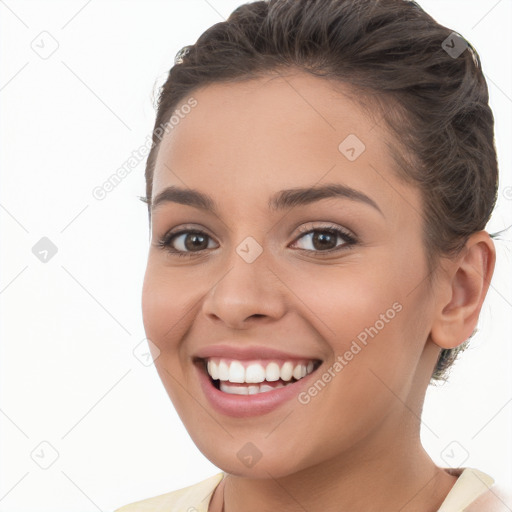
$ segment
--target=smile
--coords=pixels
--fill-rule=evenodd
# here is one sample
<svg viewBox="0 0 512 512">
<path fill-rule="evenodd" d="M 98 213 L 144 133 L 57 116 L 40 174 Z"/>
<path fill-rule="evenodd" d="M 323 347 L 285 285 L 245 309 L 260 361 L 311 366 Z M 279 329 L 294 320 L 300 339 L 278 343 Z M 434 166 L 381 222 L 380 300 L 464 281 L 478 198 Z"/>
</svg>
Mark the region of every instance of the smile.
<svg viewBox="0 0 512 512">
<path fill-rule="evenodd" d="M 228 394 L 251 395 L 266 392 L 292 384 L 314 371 L 315 365 L 321 362 L 310 360 L 293 361 L 273 360 L 240 360 L 214 357 L 204 360 L 207 372 L 213 381 L 214 386 L 221 391 Z"/>
<path fill-rule="evenodd" d="M 226 342 L 214 345 L 205 345 L 196 351 L 191 358 L 202 393 L 214 410 L 223 415 L 240 418 L 254 417 L 268 414 L 287 403 L 293 402 L 304 388 L 309 386 L 324 361 L 304 352 L 294 354 L 268 346 L 256 345 L 243 345 Z"/>
</svg>

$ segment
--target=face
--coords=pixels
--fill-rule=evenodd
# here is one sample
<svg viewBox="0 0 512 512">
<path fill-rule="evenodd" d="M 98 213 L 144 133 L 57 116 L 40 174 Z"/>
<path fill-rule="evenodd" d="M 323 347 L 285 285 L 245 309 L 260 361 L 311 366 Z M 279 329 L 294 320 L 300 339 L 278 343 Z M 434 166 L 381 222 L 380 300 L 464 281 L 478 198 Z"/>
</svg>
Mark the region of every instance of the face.
<svg viewBox="0 0 512 512">
<path fill-rule="evenodd" d="M 366 453 L 397 444 L 396 430 L 416 423 L 421 401 L 437 355 L 429 336 L 434 305 L 428 289 L 427 268 L 422 240 L 421 198 L 418 190 L 400 181 L 394 174 L 395 165 L 385 143 L 386 131 L 339 90 L 320 78 L 301 74 L 206 86 L 192 95 L 196 102 L 163 138 L 155 166 L 152 200 L 161 199 L 152 211 L 151 239 L 142 297 L 144 328 L 153 348 L 156 369 L 178 413 L 196 445 L 211 462 L 228 473 L 264 478 L 286 476 L 320 463 L 347 464 Z M 168 187 L 198 191 L 209 198 L 211 210 L 169 193 Z M 217 381 L 208 377 L 207 365 Z"/>
</svg>

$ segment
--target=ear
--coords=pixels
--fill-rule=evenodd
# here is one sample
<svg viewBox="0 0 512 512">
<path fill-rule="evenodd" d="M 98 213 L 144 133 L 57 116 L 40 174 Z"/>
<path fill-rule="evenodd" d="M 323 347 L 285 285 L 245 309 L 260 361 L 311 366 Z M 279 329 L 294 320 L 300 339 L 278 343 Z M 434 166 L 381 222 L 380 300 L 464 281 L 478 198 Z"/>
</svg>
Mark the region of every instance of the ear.
<svg viewBox="0 0 512 512">
<path fill-rule="evenodd" d="M 486 231 L 479 231 L 470 236 L 460 254 L 454 259 L 449 261 L 444 273 L 438 277 L 438 286 L 437 301 L 434 320 L 431 331 L 432 341 L 441 348 L 453 348 L 461 344 L 471 336 L 476 326 L 482 305 L 490 284 L 495 265 L 496 255 L 494 243 Z"/>
</svg>

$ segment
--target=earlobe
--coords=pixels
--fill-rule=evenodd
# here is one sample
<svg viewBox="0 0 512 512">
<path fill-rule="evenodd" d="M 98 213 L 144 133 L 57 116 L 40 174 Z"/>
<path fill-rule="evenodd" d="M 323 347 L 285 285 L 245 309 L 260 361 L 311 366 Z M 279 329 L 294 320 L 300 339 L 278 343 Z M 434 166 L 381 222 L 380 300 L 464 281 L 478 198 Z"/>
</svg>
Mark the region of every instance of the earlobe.
<svg viewBox="0 0 512 512">
<path fill-rule="evenodd" d="M 496 256 L 494 244 L 487 231 L 479 231 L 470 236 L 460 254 L 448 264 L 446 272 L 439 280 L 438 302 L 435 307 L 436 313 L 431 331 L 432 341 L 441 348 L 453 348 L 461 344 L 471 336 L 477 324 L 481 308 L 489 287 L 494 269 Z"/>
</svg>

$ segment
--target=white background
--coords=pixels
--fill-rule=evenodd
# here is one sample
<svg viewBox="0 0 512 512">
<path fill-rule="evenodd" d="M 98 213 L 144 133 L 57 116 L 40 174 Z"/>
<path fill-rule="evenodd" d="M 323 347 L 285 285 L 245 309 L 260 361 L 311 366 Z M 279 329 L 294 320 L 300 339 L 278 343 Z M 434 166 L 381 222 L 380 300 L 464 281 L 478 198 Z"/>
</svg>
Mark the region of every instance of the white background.
<svg viewBox="0 0 512 512">
<path fill-rule="evenodd" d="M 0 1 L 1 67 L 0 83 L 1 171 L 0 206 L 1 244 L 0 304 L 1 308 L 0 501 L 0 511 L 107 511 L 138 500 L 193 484 L 220 471 L 197 450 L 175 412 L 153 366 L 144 366 L 132 352 L 145 337 L 139 301 L 149 241 L 147 207 L 137 197 L 145 195 L 144 160 L 102 201 L 93 198 L 92 190 L 106 181 L 146 140 L 154 125 L 153 90 L 163 82 L 179 48 L 194 42 L 206 28 L 228 17 L 240 1 L 203 0 L 161 1 Z M 503 481 L 512 482 L 512 386 L 510 242 L 496 242 L 498 253 L 497 271 L 482 311 L 478 333 L 454 369 L 449 384 L 429 389 L 425 406 L 422 437 L 427 450 L 438 464 L 447 468 L 446 453 L 463 466 L 476 467 Z M 496 120 L 496 140 L 501 173 L 499 202 L 487 230 L 494 232 L 512 224 L 510 191 L 512 94 L 510 57 L 512 1 L 421 1 L 420 5 L 441 23 L 459 32 L 473 44 L 481 56 Z M 45 264 L 35 257 L 31 248 L 44 236 L 57 246 L 57 254 Z M 58 44 L 57 51 L 44 60 L 33 48 L 45 30 L 45 48 Z M 46 470 L 37 464 L 49 464 L 54 449 L 59 458 Z"/>
</svg>

